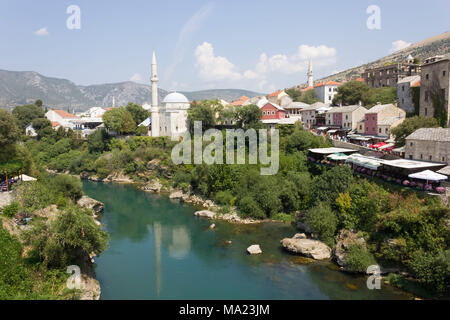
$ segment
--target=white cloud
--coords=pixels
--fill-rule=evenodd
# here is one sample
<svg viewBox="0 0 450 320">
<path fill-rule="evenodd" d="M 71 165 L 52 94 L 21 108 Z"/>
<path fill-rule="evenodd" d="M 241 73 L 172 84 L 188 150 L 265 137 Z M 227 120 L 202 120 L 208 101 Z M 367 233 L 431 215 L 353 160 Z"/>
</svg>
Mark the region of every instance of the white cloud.
<svg viewBox="0 0 450 320">
<path fill-rule="evenodd" d="M 197 62 L 196 65 L 199 70 L 200 79 L 218 84 L 218 82 L 224 81 L 234 81 L 234 85 L 249 86 L 257 87 L 261 91 L 275 90 L 274 76 L 286 78 L 286 76 L 300 73 L 304 73 L 305 77 L 309 62 L 309 58 L 313 60 L 314 70 L 335 65 L 336 63 L 337 53 L 336 49 L 322 45 L 316 46 L 300 45 L 295 53 L 291 55 L 280 53 L 269 56 L 265 53 L 261 53 L 254 67 L 242 72 L 231 62 L 227 58 L 219 56 L 215 56 L 212 44 L 206 42 L 198 46 L 195 52 Z M 279 86 L 282 87 L 287 83 L 280 83 Z"/>
<path fill-rule="evenodd" d="M 35 35 L 40 36 L 45 36 L 49 35 L 49 33 L 47 29 L 47 27 L 44 27 L 34 32 Z"/>
<path fill-rule="evenodd" d="M 233 80 L 238 80 L 242 78 L 242 76 L 237 70 L 234 64 L 230 62 L 227 58 L 219 56 L 215 56 L 213 47 L 209 42 L 204 42 L 203 44 L 198 46 L 195 52 L 196 60 L 196 64 L 199 69 L 199 74 L 202 79 L 208 81 Z"/>
<path fill-rule="evenodd" d="M 298 49 L 297 58 L 301 60 L 316 59 L 331 58 L 335 58 L 336 56 L 336 50 L 335 48 L 331 48 L 324 45 L 320 45 L 316 47 L 312 46 L 304 45 L 300 45 Z"/>
<path fill-rule="evenodd" d="M 142 75 L 138 73 L 135 73 L 130 79 L 130 81 L 136 82 L 140 83 L 138 82 L 144 82 L 144 79 Z"/>
<path fill-rule="evenodd" d="M 171 64 L 167 69 L 165 76 L 166 80 L 171 78 L 173 72 L 177 65 L 181 63 L 184 59 L 186 48 L 193 35 L 201 25 L 204 20 L 209 16 L 213 8 L 213 3 L 209 2 L 202 7 L 185 23 L 180 32 L 175 48 L 173 60 Z"/>
<path fill-rule="evenodd" d="M 412 44 L 403 40 L 399 40 L 397 41 L 392 42 L 392 46 L 389 52 L 392 53 L 399 51 L 408 47 Z"/>
</svg>

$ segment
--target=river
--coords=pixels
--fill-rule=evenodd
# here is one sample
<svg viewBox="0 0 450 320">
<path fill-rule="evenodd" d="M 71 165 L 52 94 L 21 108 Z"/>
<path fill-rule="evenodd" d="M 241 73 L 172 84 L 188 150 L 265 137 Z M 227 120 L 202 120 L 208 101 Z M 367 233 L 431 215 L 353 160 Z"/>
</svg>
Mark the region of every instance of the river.
<svg viewBox="0 0 450 320">
<path fill-rule="evenodd" d="M 96 273 L 102 289 L 102 299 L 139 299 L 192 300 L 237 299 L 407 299 L 412 297 L 383 283 L 381 290 L 367 290 L 366 277 L 350 275 L 339 271 L 332 263 L 326 262 L 305 263 L 305 259 L 283 251 L 279 243 L 281 239 L 293 236 L 297 231 L 289 225 L 278 223 L 269 223 L 247 226 L 218 221 L 214 230 L 209 230 L 212 221 L 194 216 L 195 209 L 191 206 L 177 203 L 166 197 L 142 192 L 129 185 L 107 184 L 84 181 L 83 188 L 85 194 L 106 204 L 101 223 L 110 236 L 109 248 L 96 259 Z M 253 244 L 260 244 L 264 254 L 252 257 L 246 253 L 246 248 Z"/>
</svg>

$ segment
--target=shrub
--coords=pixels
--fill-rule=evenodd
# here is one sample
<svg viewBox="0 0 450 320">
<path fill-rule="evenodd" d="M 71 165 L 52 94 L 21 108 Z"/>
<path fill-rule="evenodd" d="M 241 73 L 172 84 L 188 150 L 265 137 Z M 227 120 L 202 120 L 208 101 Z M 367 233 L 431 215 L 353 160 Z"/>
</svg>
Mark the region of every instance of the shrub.
<svg viewBox="0 0 450 320">
<path fill-rule="evenodd" d="M 434 255 L 427 252 L 419 251 L 413 254 L 413 257 L 409 265 L 415 276 L 419 281 L 434 291 L 443 293 L 450 291 L 450 250 L 446 250 Z"/>
<path fill-rule="evenodd" d="M 33 246 L 32 254 L 47 266 L 58 267 L 64 267 L 72 263 L 78 263 L 92 252 L 99 254 L 106 248 L 108 240 L 108 235 L 97 226 L 87 212 L 75 206 L 71 206 L 58 215 L 57 219 L 49 223 L 39 222 L 30 230 L 24 234 L 25 244 Z"/>
<path fill-rule="evenodd" d="M 65 196 L 74 200 L 80 199 L 83 193 L 82 190 L 82 184 L 80 180 L 78 178 L 66 175 L 59 175 L 54 178 L 54 182 L 56 189 L 60 192 Z"/>
<path fill-rule="evenodd" d="M 13 201 L 10 205 L 5 206 L 2 211 L 2 213 L 6 216 L 11 218 L 11 217 L 15 216 L 18 212 L 19 208 L 19 204 L 17 201 Z"/>
<path fill-rule="evenodd" d="M 373 256 L 363 245 L 359 244 L 355 244 L 350 246 L 347 250 L 345 258 L 345 262 L 344 266 L 346 270 L 354 272 L 366 273 L 369 266 L 377 264 Z"/>
<path fill-rule="evenodd" d="M 221 191 L 217 193 L 215 197 L 216 202 L 221 205 L 231 205 L 232 199 L 233 201 L 233 196 L 231 192 L 229 191 Z"/>
<path fill-rule="evenodd" d="M 312 233 L 318 236 L 320 240 L 330 246 L 334 246 L 334 238 L 338 223 L 337 218 L 335 214 L 328 205 L 321 203 L 314 207 L 307 212 L 306 217 L 306 221 L 308 225 L 311 229 Z"/>
<path fill-rule="evenodd" d="M 238 207 L 241 213 L 244 217 L 250 217 L 258 219 L 262 219 L 266 218 L 266 216 L 263 211 L 258 205 L 256 201 L 251 197 L 248 196 L 243 198 L 239 201 Z"/>
</svg>

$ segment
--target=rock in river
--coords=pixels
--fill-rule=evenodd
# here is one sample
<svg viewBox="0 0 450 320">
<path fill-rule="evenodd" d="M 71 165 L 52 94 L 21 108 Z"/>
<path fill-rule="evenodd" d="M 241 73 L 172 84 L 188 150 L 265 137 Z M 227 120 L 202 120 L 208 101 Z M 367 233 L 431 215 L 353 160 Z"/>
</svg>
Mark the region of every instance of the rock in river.
<svg viewBox="0 0 450 320">
<path fill-rule="evenodd" d="M 204 217 L 208 218 L 213 219 L 216 217 L 216 213 L 211 211 L 205 210 L 201 211 L 199 211 L 195 212 L 195 216 L 202 217 Z"/>
<path fill-rule="evenodd" d="M 250 246 L 247 250 L 247 252 L 251 255 L 255 255 L 262 254 L 262 251 L 259 245 L 254 245 Z"/>
<path fill-rule="evenodd" d="M 296 237 L 283 239 L 281 242 L 282 246 L 287 250 L 291 252 L 301 254 L 307 257 L 317 260 L 321 260 L 330 259 L 331 255 L 331 250 L 328 246 L 321 242 L 317 240 L 306 239 L 301 237 L 297 237 L 297 234 Z"/>
<path fill-rule="evenodd" d="M 84 196 L 78 200 L 77 204 L 82 207 L 85 208 L 91 209 L 97 214 L 103 211 L 104 207 L 104 204 L 96 200 L 86 196 Z"/>
</svg>

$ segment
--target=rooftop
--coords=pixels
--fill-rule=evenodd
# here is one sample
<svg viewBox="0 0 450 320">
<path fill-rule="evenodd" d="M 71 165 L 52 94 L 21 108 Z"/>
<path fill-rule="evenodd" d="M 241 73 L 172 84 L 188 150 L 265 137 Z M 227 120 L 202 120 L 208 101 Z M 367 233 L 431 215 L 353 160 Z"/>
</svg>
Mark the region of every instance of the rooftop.
<svg viewBox="0 0 450 320">
<path fill-rule="evenodd" d="M 341 85 L 341 83 L 334 81 L 325 81 L 327 82 L 323 82 L 315 85 L 314 88 L 325 86 L 337 86 Z"/>
<path fill-rule="evenodd" d="M 392 160 L 388 161 L 386 160 L 383 162 L 385 165 L 394 167 L 398 168 L 409 169 L 413 169 L 426 168 L 443 166 L 443 164 L 437 163 L 433 163 L 420 161 L 401 159 L 397 159 L 399 160 Z"/>
<path fill-rule="evenodd" d="M 421 80 L 421 76 L 420 75 L 417 75 L 413 76 L 409 76 L 402 79 L 398 81 L 398 84 L 405 83 L 409 83 L 414 84 L 420 81 Z"/>
<path fill-rule="evenodd" d="M 380 104 L 378 105 L 377 105 L 368 110 L 367 113 L 373 114 L 371 113 L 377 113 L 388 107 L 391 107 L 389 106 L 396 107 L 392 104 Z"/>
<path fill-rule="evenodd" d="M 329 111 L 328 113 L 343 113 L 352 112 L 356 110 L 361 107 L 361 108 L 365 108 L 364 107 L 357 105 L 351 105 L 353 106 L 336 107 Z"/>
<path fill-rule="evenodd" d="M 384 119 L 380 121 L 379 121 L 378 125 L 392 125 L 398 122 L 399 121 L 404 120 L 404 118 L 398 117 L 391 117 L 389 118 Z"/>
<path fill-rule="evenodd" d="M 63 118 L 78 118 L 77 116 L 69 113 L 63 110 L 58 110 L 52 109 L 50 110 L 56 113 Z"/>
<path fill-rule="evenodd" d="M 313 149 L 309 149 L 310 152 L 318 154 L 325 154 L 323 155 L 338 153 L 342 153 L 357 152 L 357 150 L 348 149 L 342 148 L 338 148 L 332 147 L 330 148 L 323 148 Z"/>
<path fill-rule="evenodd" d="M 421 128 L 416 131 L 410 135 L 405 139 L 410 140 L 414 140 L 433 141 L 446 142 L 450 142 L 450 128 Z"/>
</svg>

